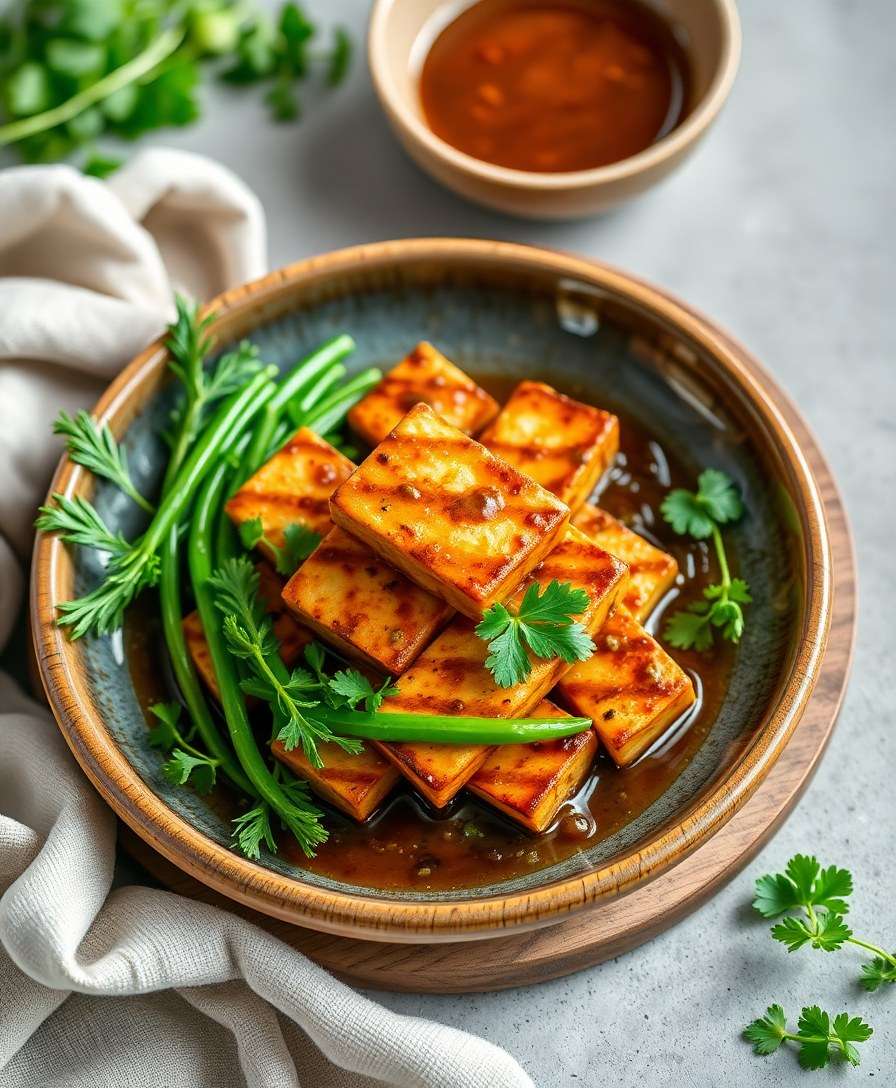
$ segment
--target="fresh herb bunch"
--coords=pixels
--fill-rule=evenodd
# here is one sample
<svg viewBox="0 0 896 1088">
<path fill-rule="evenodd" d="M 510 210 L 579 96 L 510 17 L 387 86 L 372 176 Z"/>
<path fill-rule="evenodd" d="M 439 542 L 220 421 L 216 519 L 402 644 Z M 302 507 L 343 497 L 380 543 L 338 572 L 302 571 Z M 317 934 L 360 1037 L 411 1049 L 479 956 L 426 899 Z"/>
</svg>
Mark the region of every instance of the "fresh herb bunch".
<svg viewBox="0 0 896 1088">
<path fill-rule="evenodd" d="M 331 88 L 342 82 L 350 64 L 351 46 L 345 29 L 337 29 L 330 48 L 314 49 L 317 28 L 295 2 L 284 3 L 275 19 L 244 0 L 188 0 L 183 5 L 167 0 L 24 0 L 0 24 L 0 146 L 15 145 L 25 161 L 48 162 L 64 158 L 78 149 L 87 149 L 86 170 L 103 177 L 120 165 L 116 158 L 90 149 L 104 136 L 133 139 L 155 128 L 187 125 L 200 117 L 199 84 L 206 67 L 233 84 L 268 84 L 266 100 L 274 120 L 291 120 L 301 113 L 295 86 L 316 71 Z"/>
<path fill-rule="evenodd" d="M 671 645 L 681 649 L 708 650 L 713 644 L 715 631 L 719 630 L 723 638 L 734 643 L 739 641 L 744 629 L 743 605 L 752 601 L 747 583 L 743 579 L 731 577 L 720 526 L 738 521 L 744 512 L 743 504 L 732 480 L 720 470 L 708 469 L 699 474 L 697 492 L 680 489 L 670 491 L 661 505 L 662 515 L 677 533 L 701 540 L 712 538 L 721 575 L 720 582 L 707 586 L 703 592 L 703 600 L 694 602 L 671 616 L 664 630 L 664 637 Z"/>
<path fill-rule="evenodd" d="M 752 1044 L 756 1054 L 767 1056 L 777 1051 L 785 1041 L 799 1043 L 798 1061 L 803 1068 L 812 1070 L 826 1067 L 832 1057 L 847 1061 L 855 1067 L 861 1063 L 855 1044 L 866 1041 L 874 1030 L 859 1017 L 851 1017 L 846 1011 L 833 1017 L 816 1006 L 804 1007 L 799 1018 L 796 1032 L 788 1031 L 785 1012 L 780 1005 L 774 1004 L 767 1009 L 766 1015 L 752 1022 L 744 1031 L 744 1038 Z"/>
<path fill-rule="evenodd" d="M 532 666 L 527 649 L 537 657 L 547 659 L 558 657 L 568 663 L 584 660 L 594 654 L 595 644 L 581 623 L 573 620 L 574 616 L 582 614 L 589 605 L 589 597 L 585 590 L 553 580 L 543 589 L 534 582 L 527 589 L 517 610 L 513 612 L 505 604 L 496 603 L 488 609 L 475 629 L 476 634 L 490 645 L 485 663 L 499 687 L 509 687 L 522 682 L 529 676 Z"/>
<path fill-rule="evenodd" d="M 829 952 L 839 950 L 845 944 L 852 944 L 874 954 L 874 958 L 862 966 L 861 984 L 867 991 L 875 991 L 882 985 L 896 983 L 896 955 L 856 937 L 843 919 L 850 909 L 846 899 L 854 889 L 850 871 L 832 866 L 823 869 L 815 857 L 796 855 L 789 860 L 785 872 L 763 876 L 756 880 L 754 907 L 765 919 L 786 916 L 771 929 L 772 936 L 787 946 L 790 953 L 806 945 Z"/>
</svg>

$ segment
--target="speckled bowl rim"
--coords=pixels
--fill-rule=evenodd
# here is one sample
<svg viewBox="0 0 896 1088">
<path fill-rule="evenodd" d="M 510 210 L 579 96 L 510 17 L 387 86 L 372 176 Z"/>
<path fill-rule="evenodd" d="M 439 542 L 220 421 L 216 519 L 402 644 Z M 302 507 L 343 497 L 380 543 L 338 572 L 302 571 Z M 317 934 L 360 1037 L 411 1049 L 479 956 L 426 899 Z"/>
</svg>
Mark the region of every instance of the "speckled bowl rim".
<svg viewBox="0 0 896 1088">
<path fill-rule="evenodd" d="M 796 439 L 776 405 L 788 402 L 785 395 L 745 351 L 696 313 L 658 289 L 613 268 L 567 254 L 510 243 L 436 238 L 366 244 L 301 261 L 219 296 L 209 305 L 219 312 L 223 339 L 243 335 L 290 307 L 290 300 L 318 284 L 341 280 L 349 293 L 360 270 L 395 270 L 403 267 L 500 269 L 581 282 L 621 297 L 671 326 L 710 355 L 724 381 L 734 385 L 757 420 L 758 442 L 772 446 L 787 478 L 804 540 L 806 581 L 793 658 L 774 705 L 737 761 L 673 825 L 660 830 L 647 842 L 584 874 L 548 883 L 542 888 L 447 902 L 424 898 L 396 901 L 316 887 L 253 863 L 211 840 L 167 806 L 140 777 L 106 727 L 91 695 L 80 643 L 71 643 L 53 621 L 57 602 L 71 598 L 75 567 L 68 549 L 56 538 L 39 533 L 35 542 L 31 588 L 31 618 L 37 660 L 46 695 L 65 738 L 84 771 L 113 810 L 148 843 L 178 867 L 218 891 L 264 913 L 320 931 L 373 940 L 414 943 L 486 937 L 557 922 L 577 910 L 624 893 L 666 871 L 707 840 L 747 802 L 782 752 L 815 686 L 830 624 L 833 584 L 829 543 L 823 504 L 817 484 Z M 163 380 L 167 355 L 160 339 L 129 364 L 112 383 L 95 407 L 95 415 L 120 435 Z M 93 484 L 88 472 L 63 456 L 49 490 L 89 496 Z"/>
<path fill-rule="evenodd" d="M 389 118 L 415 143 L 423 146 L 446 165 L 484 181 L 520 190 L 546 192 L 587 189 L 624 180 L 652 170 L 668 160 L 673 159 L 698 140 L 713 121 L 729 96 L 738 71 L 742 42 L 741 26 L 735 0 L 712 0 L 717 9 L 721 25 L 722 45 L 714 75 L 698 104 L 682 123 L 644 150 L 615 163 L 585 170 L 545 173 L 507 168 L 478 159 L 454 147 L 439 137 L 423 122 L 396 85 L 387 60 L 387 23 L 396 0 L 375 0 L 369 21 L 367 50 L 369 68 L 376 93 Z"/>
</svg>

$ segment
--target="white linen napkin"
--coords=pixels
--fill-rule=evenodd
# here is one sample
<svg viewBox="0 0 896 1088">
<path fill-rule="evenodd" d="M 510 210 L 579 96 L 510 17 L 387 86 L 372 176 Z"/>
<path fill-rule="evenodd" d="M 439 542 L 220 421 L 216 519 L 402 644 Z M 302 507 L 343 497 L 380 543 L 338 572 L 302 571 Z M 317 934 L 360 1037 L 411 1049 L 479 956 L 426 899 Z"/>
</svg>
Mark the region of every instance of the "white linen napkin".
<svg viewBox="0 0 896 1088">
<path fill-rule="evenodd" d="M 111 891 L 115 859 L 115 819 L 79 771 L 49 715 L 0 674 L 0 1086 L 6 1088 L 70 1086 L 222 1088 L 246 1084 L 254 1088 L 361 1088 L 379 1083 L 426 1088 L 532 1088 L 531 1080 L 505 1051 L 465 1033 L 416 1018 L 399 1016 L 362 997 L 271 935 L 230 913 L 158 890 L 127 885 Z M 64 166 L 15 168 L 0 172 L 0 459 L 6 475 L 0 495 L 0 644 L 6 643 L 21 600 L 32 522 L 60 449 L 50 427 L 58 410 L 89 406 L 108 379 L 160 332 L 171 315 L 174 286 L 202 299 L 265 271 L 265 219 L 256 198 L 230 172 L 200 156 L 152 149 L 137 155 L 106 184 Z"/>
</svg>

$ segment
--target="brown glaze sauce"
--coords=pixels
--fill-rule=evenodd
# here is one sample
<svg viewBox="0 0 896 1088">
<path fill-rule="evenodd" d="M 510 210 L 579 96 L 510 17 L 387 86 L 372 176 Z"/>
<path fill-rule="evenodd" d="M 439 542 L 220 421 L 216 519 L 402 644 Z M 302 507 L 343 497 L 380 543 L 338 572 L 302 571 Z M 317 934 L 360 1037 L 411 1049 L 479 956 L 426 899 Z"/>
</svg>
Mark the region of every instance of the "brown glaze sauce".
<svg viewBox="0 0 896 1088">
<path fill-rule="evenodd" d="M 482 0 L 464 11 L 437 36 L 424 61 L 420 77 L 420 98 L 426 122 L 437 136 L 468 155 L 505 167 L 536 172 L 557 172 L 587 169 L 617 162 L 644 150 L 678 125 L 687 114 L 690 78 L 688 60 L 672 26 L 640 0 Z"/>
<path fill-rule="evenodd" d="M 437 812 L 401 785 L 366 825 L 359 826 L 320 800 L 331 835 L 313 860 L 306 859 L 297 846 L 281 836 L 281 854 L 296 865 L 337 880 L 373 888 L 429 891 L 462 888 L 497 882 L 542 869 L 606 839 L 640 816 L 670 787 L 697 753 L 715 720 L 726 689 L 733 656 L 733 647 L 723 643 L 704 655 L 665 648 L 693 677 L 699 697 L 696 704 L 636 765 L 620 771 L 602 752 L 578 794 L 563 805 L 551 830 L 536 836 L 463 791 L 445 811 Z M 693 487 L 693 480 L 644 428 L 622 414 L 620 452 L 599 493 L 599 505 L 676 557 L 680 568 L 679 583 L 690 600 L 715 578 L 706 545 L 676 536 L 659 516 L 659 505 L 670 486 Z M 173 696 L 164 652 L 154 602 L 148 596 L 129 612 L 125 630 L 125 644 L 135 688 L 143 706 Z M 503 404 L 515 382 L 479 380 Z M 675 588 L 647 621 L 649 631 L 656 633 L 662 615 L 681 590 Z M 221 789 L 213 802 L 226 818 L 233 816 L 233 800 Z M 563 389 L 571 395 L 590 399 L 585 391 Z M 261 722 L 259 737 L 267 730 Z"/>
</svg>

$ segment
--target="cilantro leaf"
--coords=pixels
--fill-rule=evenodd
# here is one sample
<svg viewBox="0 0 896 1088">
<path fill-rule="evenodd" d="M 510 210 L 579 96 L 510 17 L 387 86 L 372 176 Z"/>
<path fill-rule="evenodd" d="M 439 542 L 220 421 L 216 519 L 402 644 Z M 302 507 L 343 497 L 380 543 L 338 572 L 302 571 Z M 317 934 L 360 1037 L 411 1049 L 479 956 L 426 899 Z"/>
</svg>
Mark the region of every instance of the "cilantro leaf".
<svg viewBox="0 0 896 1088">
<path fill-rule="evenodd" d="M 262 544 L 273 555 L 276 571 L 282 575 L 291 576 L 296 570 L 311 554 L 321 541 L 320 535 L 300 523 L 292 523 L 284 529 L 284 545 L 278 546 L 266 535 L 261 517 L 256 517 L 240 523 L 239 534 L 242 543 L 248 550 Z"/>
<path fill-rule="evenodd" d="M 149 735 L 149 745 L 169 752 L 175 745 L 183 743 L 178 730 L 178 725 L 182 710 L 181 704 L 174 702 L 160 703 L 150 705 L 150 711 L 157 720 Z"/>
<path fill-rule="evenodd" d="M 754 1052 L 764 1056 L 774 1053 L 788 1037 L 785 1014 L 783 1008 L 777 1004 L 769 1006 L 764 1017 L 759 1018 L 751 1023 L 744 1031 L 744 1038 L 753 1044 Z"/>
<path fill-rule="evenodd" d="M 837 951 L 853 933 L 838 914 L 823 911 L 813 920 L 806 921 L 789 915 L 771 929 L 773 938 L 787 945 L 788 951 L 793 952 L 809 942 L 813 948 L 829 951 Z"/>
<path fill-rule="evenodd" d="M 830 1015 L 818 1006 L 803 1007 L 799 1018 L 796 1032 L 789 1031 L 783 1009 L 776 1004 L 769 1007 L 765 1016 L 748 1025 L 743 1034 L 745 1039 L 753 1044 L 754 1053 L 765 1056 L 776 1052 L 786 1040 L 799 1044 L 798 1061 L 804 1069 L 819 1069 L 826 1066 L 833 1055 L 849 1061 L 852 1065 L 859 1065 L 859 1054 L 854 1044 L 866 1041 L 873 1033 L 871 1027 L 859 1017 L 851 1017 L 844 1011 L 831 1020 Z"/>
<path fill-rule="evenodd" d="M 692 607 L 688 609 L 675 612 L 666 623 L 663 634 L 664 639 L 672 646 L 682 650 L 693 649 L 704 651 L 711 647 L 713 640 L 712 632 L 709 621 L 709 611 L 698 603 L 697 608 Z"/>
<path fill-rule="evenodd" d="M 378 689 L 374 689 L 368 678 L 355 669 L 338 671 L 329 681 L 329 688 L 344 699 L 349 708 L 354 709 L 362 700 L 367 713 L 375 713 L 380 707 L 385 698 L 398 693 L 398 687 L 393 684 L 391 678 L 387 678 Z"/>
<path fill-rule="evenodd" d="M 801 906 L 821 907 L 836 914 L 846 914 L 849 908 L 844 898 L 853 891 L 852 877 L 849 871 L 832 866 L 823 870 L 815 856 L 795 855 L 788 863 L 784 873 L 762 876 L 756 882 L 756 897 L 753 903 L 754 908 L 766 917 L 773 917 Z"/>
<path fill-rule="evenodd" d="M 351 63 L 352 47 L 351 39 L 347 31 L 340 26 L 335 32 L 333 48 L 328 59 L 326 81 L 328 86 L 335 87 L 342 83 L 345 78 Z"/>
<path fill-rule="evenodd" d="M 698 490 L 696 498 L 700 505 L 716 523 L 722 524 L 738 520 L 744 512 L 742 500 L 732 480 L 723 472 L 713 469 L 705 469 L 698 478 Z"/>
<path fill-rule="evenodd" d="M 180 748 L 175 748 L 171 751 L 169 760 L 162 767 L 163 774 L 173 785 L 183 785 L 189 782 L 201 795 L 210 792 L 216 781 L 217 761 L 199 754 L 192 754 Z"/>
<path fill-rule="evenodd" d="M 887 984 L 896 984 L 896 963 L 889 962 L 880 954 L 874 957 L 871 961 L 862 965 L 862 977 L 860 981 L 864 989 L 869 992 L 874 992 L 881 986 Z"/>
<path fill-rule="evenodd" d="M 661 512 L 666 521 L 671 524 L 676 533 L 683 535 L 689 535 L 699 540 L 706 539 L 713 533 L 713 519 L 701 504 L 697 495 L 684 489 L 674 489 L 668 493 L 661 505 Z"/>
<path fill-rule="evenodd" d="M 581 623 L 572 621 L 572 617 L 585 611 L 590 603 L 586 590 L 553 580 L 545 588 L 534 582 L 527 588 L 516 614 L 500 603 L 489 607 L 475 630 L 477 635 L 490 645 L 485 663 L 499 687 L 510 687 L 525 680 L 531 671 L 531 664 L 526 645 L 534 656 L 546 659 L 558 657 L 569 663 L 587 659 L 595 650 L 593 641 Z"/>
</svg>

